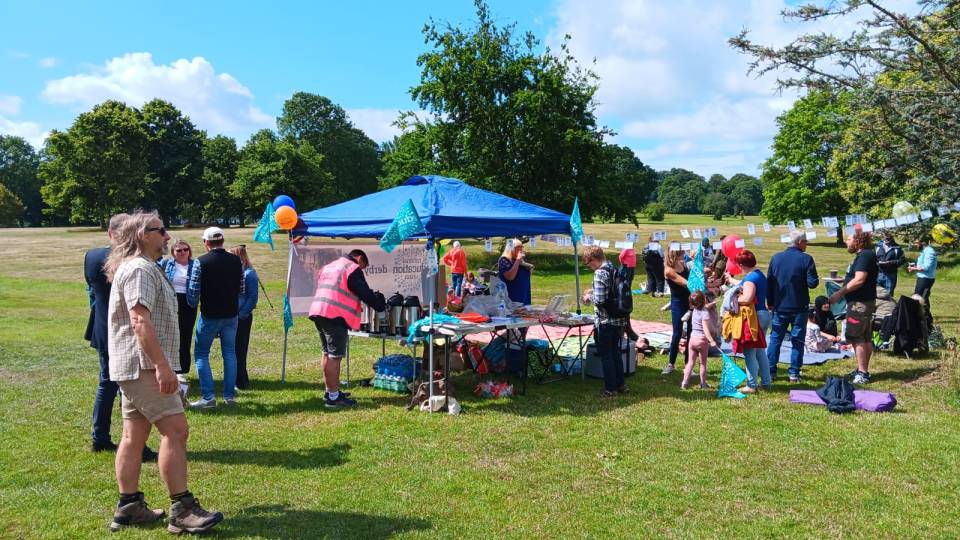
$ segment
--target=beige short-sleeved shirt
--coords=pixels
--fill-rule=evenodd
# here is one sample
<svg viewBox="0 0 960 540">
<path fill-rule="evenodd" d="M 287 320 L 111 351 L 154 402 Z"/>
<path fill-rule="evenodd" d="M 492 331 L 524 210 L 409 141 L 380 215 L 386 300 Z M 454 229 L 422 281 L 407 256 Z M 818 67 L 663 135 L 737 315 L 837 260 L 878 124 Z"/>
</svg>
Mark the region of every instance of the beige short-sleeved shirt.
<svg viewBox="0 0 960 540">
<path fill-rule="evenodd" d="M 114 381 L 137 380 L 140 369 L 155 369 L 155 365 L 140 346 L 131 323 L 129 311 L 139 303 L 151 313 L 151 321 L 159 339 L 160 347 L 173 370 L 179 370 L 179 341 L 178 306 L 174 289 L 157 264 L 143 257 L 136 257 L 121 264 L 116 273 L 112 284 L 108 310 L 109 378 Z"/>
</svg>

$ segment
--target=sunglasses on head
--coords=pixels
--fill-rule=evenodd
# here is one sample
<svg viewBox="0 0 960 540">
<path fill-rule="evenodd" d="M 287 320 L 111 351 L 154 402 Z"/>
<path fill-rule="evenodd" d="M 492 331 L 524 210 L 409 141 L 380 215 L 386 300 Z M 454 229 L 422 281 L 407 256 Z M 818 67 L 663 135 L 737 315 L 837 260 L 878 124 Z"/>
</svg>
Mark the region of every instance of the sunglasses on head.
<svg viewBox="0 0 960 540">
<path fill-rule="evenodd" d="M 166 228 L 164 227 L 148 227 L 144 230 L 147 232 L 158 232 L 162 235 L 166 234 Z"/>
</svg>

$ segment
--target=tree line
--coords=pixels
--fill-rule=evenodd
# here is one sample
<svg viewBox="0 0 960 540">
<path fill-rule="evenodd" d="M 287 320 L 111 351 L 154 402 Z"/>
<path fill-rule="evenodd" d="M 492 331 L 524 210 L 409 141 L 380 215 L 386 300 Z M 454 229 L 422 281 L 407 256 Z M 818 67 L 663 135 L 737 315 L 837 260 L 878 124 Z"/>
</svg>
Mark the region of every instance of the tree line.
<svg viewBox="0 0 960 540">
<path fill-rule="evenodd" d="M 423 31 L 428 50 L 416 59 L 421 71 L 420 83 L 409 90 L 412 99 L 426 115 L 403 111 L 395 121 L 402 134 L 379 146 L 352 123 L 344 109 L 324 96 L 299 91 L 286 101 L 275 128 L 257 131 L 240 147 L 234 139 L 201 131 L 174 104 L 156 98 L 139 108 L 108 100 L 79 115 L 67 130 L 52 132 L 39 152 L 21 138 L 0 136 L 0 225 L 104 224 L 111 214 L 139 207 L 157 209 L 165 219 L 194 223 L 250 221 L 259 217 L 265 203 L 281 192 L 292 196 L 301 210 L 327 206 L 395 185 L 415 174 L 438 174 L 460 178 L 468 183 L 550 208 L 569 212 L 576 194 L 584 218 L 636 222 L 640 211 L 657 220 L 664 213 L 754 214 L 761 207 L 763 194 L 758 179 L 744 174 L 705 178 L 681 168 L 658 172 L 642 162 L 630 148 L 607 142 L 614 133 L 595 119 L 597 75 L 576 63 L 565 41 L 557 52 L 541 48 L 534 34 L 517 35 L 515 25 L 498 26 L 483 0 L 476 0 L 477 20 L 467 28 L 429 20 Z"/>
</svg>

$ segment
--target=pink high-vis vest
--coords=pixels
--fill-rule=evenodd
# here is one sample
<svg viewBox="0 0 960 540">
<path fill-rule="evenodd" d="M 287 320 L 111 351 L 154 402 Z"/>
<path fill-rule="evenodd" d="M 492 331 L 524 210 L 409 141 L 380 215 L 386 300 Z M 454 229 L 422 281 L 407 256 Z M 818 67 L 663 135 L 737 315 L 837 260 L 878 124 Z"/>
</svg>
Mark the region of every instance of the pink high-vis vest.
<svg viewBox="0 0 960 540">
<path fill-rule="evenodd" d="M 309 312 L 309 316 L 318 316 L 330 319 L 342 317 L 349 328 L 356 330 L 360 328 L 361 312 L 361 303 L 359 297 L 350 291 L 347 284 L 349 275 L 359 267 L 355 262 L 345 257 L 341 257 L 325 266 L 319 271 L 316 292 Z"/>
</svg>

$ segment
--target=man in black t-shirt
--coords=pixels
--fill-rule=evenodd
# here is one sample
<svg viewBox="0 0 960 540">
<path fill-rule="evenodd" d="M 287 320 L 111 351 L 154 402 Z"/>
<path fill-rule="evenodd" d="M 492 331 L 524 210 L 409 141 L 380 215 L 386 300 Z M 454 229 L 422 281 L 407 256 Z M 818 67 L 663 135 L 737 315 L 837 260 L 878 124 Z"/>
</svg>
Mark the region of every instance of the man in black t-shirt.
<svg viewBox="0 0 960 540">
<path fill-rule="evenodd" d="M 845 340 L 853 346 L 857 362 L 857 369 L 851 373 L 854 384 L 866 384 L 870 382 L 869 363 L 873 351 L 872 342 L 872 320 L 876 307 L 876 290 L 879 268 L 876 254 L 872 247 L 870 235 L 861 231 L 857 231 L 846 239 L 848 252 L 856 254 L 853 262 L 848 268 L 842 287 L 830 297 L 830 303 L 837 303 L 841 297 L 846 298 L 847 310 Z"/>
</svg>

